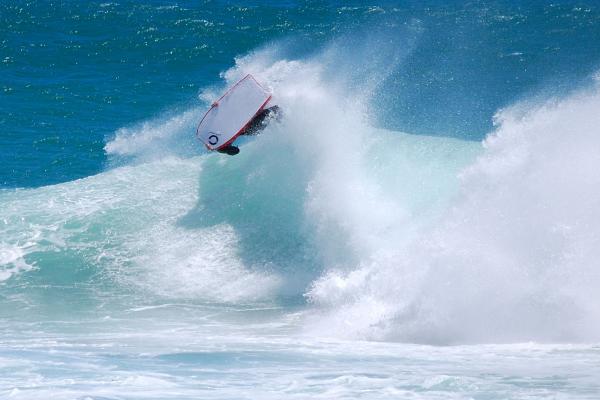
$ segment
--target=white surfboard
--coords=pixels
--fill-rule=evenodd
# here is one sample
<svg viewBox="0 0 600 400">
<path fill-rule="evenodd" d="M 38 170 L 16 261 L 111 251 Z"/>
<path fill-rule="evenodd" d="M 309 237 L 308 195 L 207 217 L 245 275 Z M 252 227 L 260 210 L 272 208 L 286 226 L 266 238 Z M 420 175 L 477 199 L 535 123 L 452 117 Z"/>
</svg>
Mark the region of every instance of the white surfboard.
<svg viewBox="0 0 600 400">
<path fill-rule="evenodd" d="M 233 142 L 237 137 L 251 121 L 257 113 L 261 111 L 271 98 L 271 94 L 267 91 L 249 74 L 248 74 L 227 91 L 224 95 L 215 102 L 200 121 L 197 131 L 197 137 L 204 142 L 207 148 L 211 150 L 217 150 Z"/>
</svg>

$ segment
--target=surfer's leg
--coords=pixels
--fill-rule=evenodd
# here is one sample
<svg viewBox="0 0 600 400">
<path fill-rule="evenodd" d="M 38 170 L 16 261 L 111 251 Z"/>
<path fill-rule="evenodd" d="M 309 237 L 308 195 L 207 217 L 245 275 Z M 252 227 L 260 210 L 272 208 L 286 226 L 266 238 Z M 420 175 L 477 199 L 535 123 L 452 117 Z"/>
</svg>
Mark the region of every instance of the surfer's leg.
<svg viewBox="0 0 600 400">
<path fill-rule="evenodd" d="M 277 118 L 279 114 L 279 106 L 273 106 L 263 110 L 255 116 L 255 117 L 241 135 L 256 135 L 266 128 L 267 124 L 267 118 L 272 117 Z"/>
<path fill-rule="evenodd" d="M 233 156 L 239 153 L 239 149 L 237 146 L 229 145 L 228 146 L 221 148 L 217 150 L 220 154 L 221 153 Z"/>
<path fill-rule="evenodd" d="M 262 131 L 267 125 L 263 123 L 268 115 L 268 110 L 266 109 L 258 113 L 249 124 L 241 135 L 249 135 L 247 136 L 255 135 Z"/>
</svg>

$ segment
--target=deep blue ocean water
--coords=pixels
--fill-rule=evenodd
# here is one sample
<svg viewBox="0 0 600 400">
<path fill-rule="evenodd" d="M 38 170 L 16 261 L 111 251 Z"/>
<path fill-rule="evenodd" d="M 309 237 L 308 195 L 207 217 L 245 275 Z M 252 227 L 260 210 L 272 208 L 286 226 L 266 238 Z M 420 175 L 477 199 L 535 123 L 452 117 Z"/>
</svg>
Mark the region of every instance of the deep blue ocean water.
<svg viewBox="0 0 600 400">
<path fill-rule="evenodd" d="M 543 91 L 560 95 L 594 72 L 600 57 L 600 49 L 592 44 L 600 37 L 598 5 L 593 2 L 528 2 L 496 1 L 443 2 L 381 2 L 367 5 L 360 2 L 241 2 L 33 2 L 19 1 L 0 4 L 1 96 L 1 186 L 6 187 L 34 187 L 71 180 L 100 172 L 107 166 L 103 146 L 118 128 L 196 103 L 199 90 L 219 81 L 219 73 L 233 66 L 234 58 L 270 43 L 285 42 L 287 56 L 301 57 L 334 41 L 358 42 L 380 29 L 378 42 L 394 39 L 411 54 L 395 67 L 377 94 L 381 97 L 373 111 L 384 126 L 412 133 L 440 135 L 480 140 L 491 130 L 491 118 L 496 110 L 520 98 Z M 351 63 L 370 64 L 369 58 Z"/>
<path fill-rule="evenodd" d="M 600 395 L 600 268 L 600 45 L 600 4 L 594 1 L 430 1 L 328 2 L 8 1 L 0 5 L 0 399 L 256 399 L 307 398 L 526 399 L 597 399 Z M 284 114 L 258 137 L 242 139 L 238 157 L 208 153 L 194 137 L 196 124 L 212 101 L 248 72 L 270 90 Z"/>
</svg>

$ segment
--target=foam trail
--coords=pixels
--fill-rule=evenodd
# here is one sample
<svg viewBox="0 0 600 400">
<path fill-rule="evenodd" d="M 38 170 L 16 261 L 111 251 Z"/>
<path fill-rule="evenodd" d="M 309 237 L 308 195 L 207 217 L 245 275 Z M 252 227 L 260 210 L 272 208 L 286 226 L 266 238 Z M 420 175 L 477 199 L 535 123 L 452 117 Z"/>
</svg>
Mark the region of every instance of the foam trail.
<svg viewBox="0 0 600 400">
<path fill-rule="evenodd" d="M 199 108 L 193 108 L 183 112 L 139 123 L 130 127 L 124 127 L 117 130 L 114 136 L 105 146 L 105 151 L 112 159 L 129 157 L 144 162 L 158 159 L 175 153 L 180 154 L 192 154 L 189 149 L 192 143 L 190 133 L 197 122 L 201 111 Z"/>
<path fill-rule="evenodd" d="M 463 173 L 459 198 L 435 227 L 423 229 L 415 239 L 391 249 L 388 255 L 365 261 L 351 272 L 332 271 L 316 281 L 308 295 L 315 304 L 322 307 L 323 319 L 317 319 L 313 326 L 320 333 L 428 343 L 597 340 L 600 336 L 600 300 L 596 289 L 600 283 L 598 264 L 600 244 L 600 176 L 596 173 L 600 160 L 600 92 L 596 88 L 538 106 L 519 104 L 498 113 L 496 120 L 498 128 L 485 140 L 485 153 Z"/>
</svg>

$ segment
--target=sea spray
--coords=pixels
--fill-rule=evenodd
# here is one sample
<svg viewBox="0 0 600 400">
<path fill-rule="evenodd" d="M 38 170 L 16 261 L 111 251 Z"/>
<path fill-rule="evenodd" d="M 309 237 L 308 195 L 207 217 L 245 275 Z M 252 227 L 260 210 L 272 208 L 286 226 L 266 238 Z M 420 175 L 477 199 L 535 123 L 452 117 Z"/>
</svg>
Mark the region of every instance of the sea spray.
<svg viewBox="0 0 600 400">
<path fill-rule="evenodd" d="M 600 283 L 598 264 L 600 213 L 600 178 L 594 166 L 600 164 L 600 95 L 596 88 L 536 106 L 521 104 L 499 112 L 496 118 L 497 128 L 485 142 L 485 151 L 474 164 L 463 171 L 458 198 L 434 227 L 423 228 L 411 241 L 388 248 L 388 257 L 373 260 L 368 257 L 351 272 L 330 272 L 315 282 L 308 295 L 313 303 L 326 307 L 321 321 L 315 323 L 320 333 L 358 337 L 427 343 L 502 342 L 534 339 L 545 341 L 597 340 L 600 334 L 600 312 L 597 288 Z"/>
</svg>

